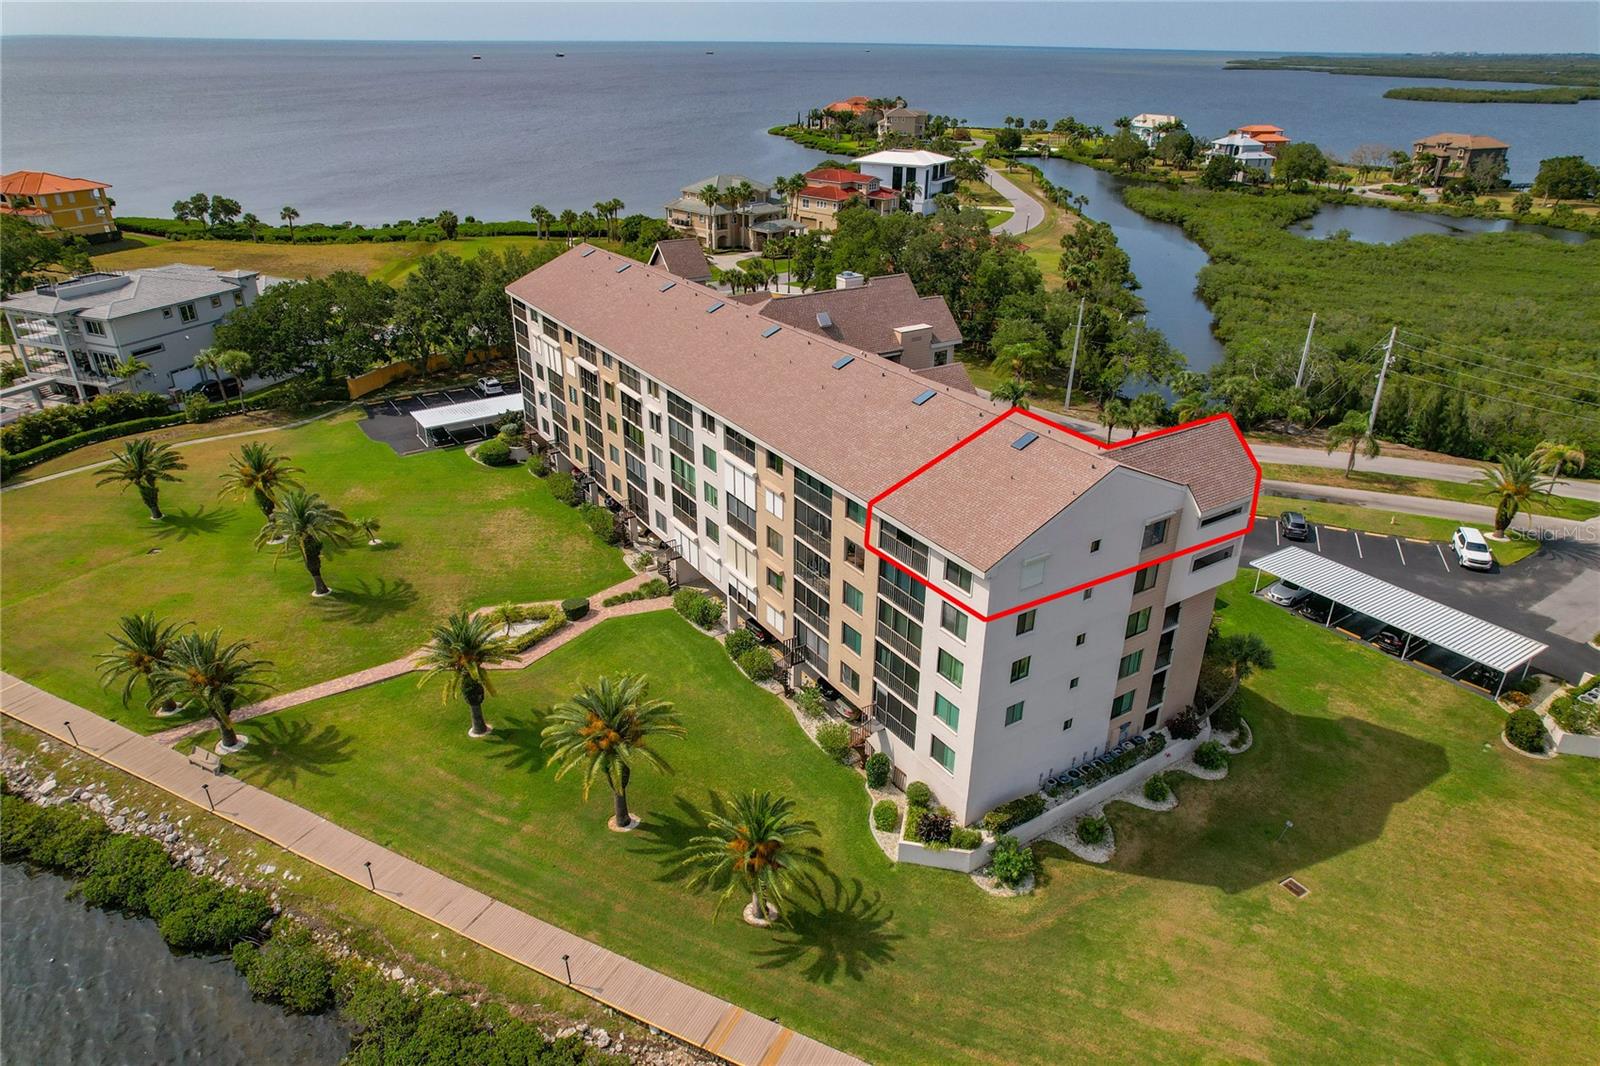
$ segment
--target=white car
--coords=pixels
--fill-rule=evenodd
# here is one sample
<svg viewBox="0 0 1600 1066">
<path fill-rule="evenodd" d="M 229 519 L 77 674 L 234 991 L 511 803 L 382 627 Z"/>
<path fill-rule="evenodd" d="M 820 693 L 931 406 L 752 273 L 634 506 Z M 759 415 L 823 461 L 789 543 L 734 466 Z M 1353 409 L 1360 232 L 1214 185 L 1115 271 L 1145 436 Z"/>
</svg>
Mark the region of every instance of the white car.
<svg viewBox="0 0 1600 1066">
<path fill-rule="evenodd" d="M 1494 558 L 1486 541 L 1478 530 L 1470 527 L 1458 527 L 1452 535 L 1451 544 L 1460 567 L 1487 571 L 1493 568 Z"/>
<path fill-rule="evenodd" d="M 1310 595 L 1309 590 L 1285 580 L 1281 580 L 1268 587 L 1264 594 L 1272 602 L 1288 607 L 1292 607 Z"/>
<path fill-rule="evenodd" d="M 476 385 L 479 392 L 484 396 L 503 395 L 505 389 L 496 377 L 489 376 L 478 379 Z"/>
</svg>

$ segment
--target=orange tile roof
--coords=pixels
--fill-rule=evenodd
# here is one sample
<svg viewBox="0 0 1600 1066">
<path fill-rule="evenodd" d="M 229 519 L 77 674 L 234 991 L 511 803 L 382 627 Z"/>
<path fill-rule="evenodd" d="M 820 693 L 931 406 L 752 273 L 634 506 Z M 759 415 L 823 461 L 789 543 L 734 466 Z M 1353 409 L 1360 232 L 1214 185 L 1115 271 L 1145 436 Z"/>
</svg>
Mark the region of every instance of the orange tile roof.
<svg viewBox="0 0 1600 1066">
<path fill-rule="evenodd" d="M 868 98 L 864 96 L 853 96 L 829 104 L 822 110 L 829 111 L 850 111 L 856 113 L 862 113 L 869 110 Z"/>
<path fill-rule="evenodd" d="M 16 208 L 8 204 L 0 204 L 0 214 L 5 214 L 29 217 L 49 217 L 51 213 L 41 208 L 33 207 Z"/>
<path fill-rule="evenodd" d="M 0 194 L 29 196 L 54 193 L 110 188 L 109 184 L 88 179 L 69 177 L 46 172 L 24 171 L 14 171 L 0 177 Z"/>
<path fill-rule="evenodd" d="M 1260 132 L 1249 135 L 1255 140 L 1263 144 L 1275 144 L 1290 143 L 1290 139 L 1281 134 L 1263 132 Z"/>
<path fill-rule="evenodd" d="M 841 168 L 821 168 L 804 173 L 804 177 L 810 181 L 839 184 L 860 183 L 869 184 L 875 181 L 873 177 Z"/>
<path fill-rule="evenodd" d="M 1283 134 L 1283 128 L 1267 124 L 1252 124 L 1238 127 L 1238 132 L 1249 135 L 1253 135 L 1259 133 L 1270 133 Z"/>
</svg>

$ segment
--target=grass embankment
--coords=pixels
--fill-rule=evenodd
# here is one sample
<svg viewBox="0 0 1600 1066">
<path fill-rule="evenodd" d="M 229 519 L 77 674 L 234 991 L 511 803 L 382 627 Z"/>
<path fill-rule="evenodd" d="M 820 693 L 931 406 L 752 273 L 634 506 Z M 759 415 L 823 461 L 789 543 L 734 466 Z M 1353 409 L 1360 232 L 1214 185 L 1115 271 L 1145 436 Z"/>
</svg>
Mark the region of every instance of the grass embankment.
<svg viewBox="0 0 1600 1066">
<path fill-rule="evenodd" d="M 1020 240 L 1030 256 L 1038 266 L 1048 288 L 1059 288 L 1063 282 L 1060 264 L 1062 238 L 1073 229 L 1079 216 L 1050 201 L 1041 190 L 1031 170 L 1019 169 L 1003 171 L 1005 177 L 1019 187 L 1023 192 L 1042 206 L 1044 214 L 1040 224 L 1020 235 Z"/>
<path fill-rule="evenodd" d="M 165 522 L 149 521 L 136 495 L 98 486 L 92 472 L 6 492 L 0 542 L 0 625 L 4 629 L 3 669 L 72 701 L 146 732 L 174 724 L 147 714 L 137 700 L 127 709 L 96 683 L 96 659 L 121 615 L 149 610 L 169 620 L 222 628 L 226 638 L 256 641 L 255 654 L 273 662 L 275 685 L 285 691 L 397 658 L 422 643 L 431 622 L 458 606 L 552 599 L 595 592 L 629 575 L 618 551 L 600 544 L 572 511 L 522 468 L 491 469 L 474 462 L 458 449 L 403 457 L 363 435 L 353 414 L 259 437 L 306 469 L 302 481 L 353 517 L 376 516 L 383 522 L 381 547 L 358 546 L 325 559 L 325 575 L 336 594 L 316 601 L 301 561 L 256 551 L 251 542 L 262 521 L 253 501 L 218 500 L 219 477 L 240 440 L 196 444 L 179 451 L 189 468 L 161 491 Z M 110 445 L 75 452 L 79 464 L 106 456 Z"/>
<path fill-rule="evenodd" d="M 1493 498 L 1475 484 L 1356 470 L 1348 476 L 1342 471 L 1326 467 L 1263 463 L 1263 477 L 1273 480 L 1361 489 L 1417 497 L 1493 506 Z M 1540 495 L 1529 509 L 1536 514 L 1583 521 L 1600 515 L 1600 503 L 1568 497 Z"/>
<path fill-rule="evenodd" d="M 1600 87 L 1563 86 L 1559 87 L 1520 90 L 1498 89 L 1469 89 L 1445 87 L 1406 87 L 1391 89 L 1384 93 L 1384 98 L 1391 99 L 1427 102 L 1482 103 L 1575 104 L 1585 100 L 1600 99 Z"/>
<path fill-rule="evenodd" d="M 1339 1063 L 1367 1057 L 1545 1062 L 1583 1059 L 1590 1043 L 1587 979 L 1600 937 L 1587 915 L 1600 853 L 1590 815 L 1600 797 L 1600 768 L 1585 760 L 1528 761 L 1495 742 L 1505 716 L 1490 702 L 1250 598 L 1248 576 L 1223 590 L 1222 629 L 1259 632 L 1272 647 L 1278 668 L 1248 679 L 1239 698 L 1256 740 L 1223 783 L 1179 779 L 1180 808 L 1166 815 L 1112 805 L 1118 855 L 1100 868 L 1044 844 L 1038 892 L 1024 899 L 992 899 L 960 875 L 887 863 L 867 834 L 867 799 L 854 774 L 828 762 L 774 698 L 746 683 L 717 645 L 666 611 L 609 621 L 522 672 L 498 676 L 488 741 L 466 738 L 464 711 L 401 679 L 246 724 L 255 741 L 236 761 L 249 779 L 450 874 L 653 966 L 876 1062 L 1065 1061 L 1092 1047 L 1099 1058 L 1162 1063 L 1214 1059 Z M 794 797 L 821 828 L 826 873 L 788 901 L 793 925 L 760 932 L 738 922 L 733 901 L 715 921 L 713 896 L 684 888 L 676 858 L 710 789 L 772 788 Z M 642 669 L 685 716 L 689 737 L 660 746 L 676 775 L 635 774 L 630 798 L 645 824 L 626 838 L 606 832 L 603 788 L 583 804 L 576 779 L 555 782 L 538 746 L 538 710 L 599 673 Z M 1298 902 L 1276 883 L 1291 873 L 1312 889 Z"/>
<path fill-rule="evenodd" d="M 1271 522 L 1283 511 L 1292 510 L 1302 512 L 1312 523 L 1379 534 L 1447 543 L 1456 528 L 1465 524 L 1486 533 L 1492 531 L 1492 523 L 1463 523 L 1453 519 L 1407 514 L 1357 505 L 1340 504 L 1263 494 L 1258 503 L 1259 520 Z M 1539 541 L 1525 538 L 1512 531 L 1508 540 L 1487 540 L 1494 558 L 1504 567 L 1538 552 Z"/>
</svg>

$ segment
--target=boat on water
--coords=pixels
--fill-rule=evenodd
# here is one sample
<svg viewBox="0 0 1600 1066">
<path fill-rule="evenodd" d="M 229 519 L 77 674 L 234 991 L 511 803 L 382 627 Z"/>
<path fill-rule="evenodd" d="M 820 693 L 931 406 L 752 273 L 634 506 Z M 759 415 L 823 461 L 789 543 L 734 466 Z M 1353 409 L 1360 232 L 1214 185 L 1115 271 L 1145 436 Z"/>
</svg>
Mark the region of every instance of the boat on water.
<svg viewBox="0 0 1600 1066">
<path fill-rule="evenodd" d="M 480 55 L 474 55 L 470 57 L 474 61 L 481 61 L 483 57 Z"/>
<path fill-rule="evenodd" d="M 554 53 L 555 57 L 561 58 L 565 57 L 565 53 L 559 51 Z"/>
</svg>

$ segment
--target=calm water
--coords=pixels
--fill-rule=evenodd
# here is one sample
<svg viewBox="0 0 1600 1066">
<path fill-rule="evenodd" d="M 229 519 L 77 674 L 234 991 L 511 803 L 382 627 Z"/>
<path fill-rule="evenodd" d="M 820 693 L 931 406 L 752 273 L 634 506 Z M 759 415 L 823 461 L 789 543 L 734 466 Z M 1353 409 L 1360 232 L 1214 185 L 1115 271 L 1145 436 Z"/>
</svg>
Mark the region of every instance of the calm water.
<svg viewBox="0 0 1600 1066">
<path fill-rule="evenodd" d="M 449 209 L 483 218 L 524 219 L 531 203 L 581 210 L 610 195 L 651 214 L 680 188 L 719 170 L 765 179 L 804 168 L 821 157 L 764 132 L 770 126 L 844 95 L 904 94 L 915 106 L 993 125 L 1008 113 L 1053 119 L 1069 114 L 1109 127 L 1117 116 L 1145 111 L 1178 113 L 1200 134 L 1215 135 L 1241 123 L 1271 121 L 1338 154 L 1365 142 L 1408 147 L 1417 136 L 1452 129 L 1492 135 L 1511 143 L 1511 178 L 1530 181 L 1540 158 L 1573 152 L 1600 159 L 1600 101 L 1567 106 L 1429 104 L 1381 99 L 1392 79 L 1271 71 L 1223 71 L 1223 54 L 1048 49 L 803 45 L 251 42 L 24 38 L 0 40 L 0 165 L 96 176 L 111 183 L 123 213 L 166 214 L 174 200 L 200 190 L 232 196 L 265 219 L 292 202 L 307 220 L 378 222 Z"/>
<path fill-rule="evenodd" d="M 0 866 L 0 894 L 4 901 L 4 921 L 0 925 L 0 1012 L 5 1017 L 0 1059 L 23 1066 L 205 1063 L 214 1066 L 278 1063 L 315 1066 L 340 1062 L 348 1047 L 348 1036 L 330 1016 L 306 1018 L 288 1016 L 275 1007 L 253 1001 L 246 986 L 229 961 L 176 956 L 169 951 L 152 921 L 103 912 L 66 898 L 70 883 L 52 874 L 31 874 L 18 864 Z"/>
<path fill-rule="evenodd" d="M 1537 234 L 1568 243 L 1583 243 L 1590 238 L 1585 234 L 1548 226 L 1520 224 L 1507 219 L 1454 218 L 1450 216 L 1353 205 L 1323 205 L 1313 218 L 1291 230 L 1306 236 L 1324 238 L 1341 230 L 1348 231 L 1352 239 L 1368 243 L 1392 243 L 1413 236 L 1425 234 L 1459 236 L 1489 232 L 1524 232 Z"/>
</svg>

